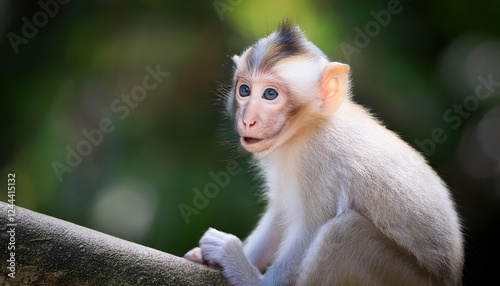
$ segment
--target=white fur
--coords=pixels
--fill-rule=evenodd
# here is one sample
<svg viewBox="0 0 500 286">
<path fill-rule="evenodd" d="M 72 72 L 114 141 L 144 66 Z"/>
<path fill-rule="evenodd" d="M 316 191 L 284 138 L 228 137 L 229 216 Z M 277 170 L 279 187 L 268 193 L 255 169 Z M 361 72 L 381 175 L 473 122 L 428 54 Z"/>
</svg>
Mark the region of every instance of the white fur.
<svg viewBox="0 0 500 286">
<path fill-rule="evenodd" d="M 274 69 L 288 84 L 288 88 L 293 91 L 296 96 L 300 97 L 301 102 L 306 102 L 311 99 L 311 96 L 319 93 L 318 84 L 321 78 L 321 73 L 328 63 L 328 61 L 324 58 L 316 59 L 318 58 L 311 58 L 299 57 L 295 59 L 293 58 L 280 62 L 276 65 Z"/>
<path fill-rule="evenodd" d="M 337 217 L 347 211 L 350 207 L 349 201 L 349 197 L 347 191 L 343 189 L 344 190 L 340 190 L 340 193 L 337 205 L 336 214 Z"/>
</svg>

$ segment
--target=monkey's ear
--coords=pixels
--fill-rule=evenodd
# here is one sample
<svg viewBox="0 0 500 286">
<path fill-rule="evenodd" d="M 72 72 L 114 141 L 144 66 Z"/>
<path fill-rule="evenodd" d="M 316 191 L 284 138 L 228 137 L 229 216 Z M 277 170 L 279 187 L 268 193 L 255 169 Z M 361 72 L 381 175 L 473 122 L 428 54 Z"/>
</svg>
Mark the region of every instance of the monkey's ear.
<svg viewBox="0 0 500 286">
<path fill-rule="evenodd" d="M 349 90 L 349 75 L 350 67 L 346 64 L 335 62 L 331 62 L 323 69 L 320 90 L 320 111 L 323 116 L 330 117 L 342 104 Z"/>
</svg>

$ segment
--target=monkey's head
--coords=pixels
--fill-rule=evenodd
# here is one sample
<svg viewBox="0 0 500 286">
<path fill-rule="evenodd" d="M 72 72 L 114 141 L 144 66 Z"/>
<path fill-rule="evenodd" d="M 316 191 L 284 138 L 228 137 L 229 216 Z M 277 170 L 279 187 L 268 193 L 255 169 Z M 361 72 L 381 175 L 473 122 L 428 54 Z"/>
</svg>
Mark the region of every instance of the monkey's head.
<svg viewBox="0 0 500 286">
<path fill-rule="evenodd" d="M 329 120 L 345 99 L 349 92 L 349 65 L 329 61 L 325 54 L 305 37 L 300 28 L 289 23 L 282 23 L 277 31 L 262 39 L 250 47 L 239 56 L 233 56 L 234 68 L 233 84 L 227 99 L 227 111 L 234 121 L 243 147 L 251 153 L 260 153 L 274 149 L 303 132 L 322 126 L 322 122 Z"/>
</svg>

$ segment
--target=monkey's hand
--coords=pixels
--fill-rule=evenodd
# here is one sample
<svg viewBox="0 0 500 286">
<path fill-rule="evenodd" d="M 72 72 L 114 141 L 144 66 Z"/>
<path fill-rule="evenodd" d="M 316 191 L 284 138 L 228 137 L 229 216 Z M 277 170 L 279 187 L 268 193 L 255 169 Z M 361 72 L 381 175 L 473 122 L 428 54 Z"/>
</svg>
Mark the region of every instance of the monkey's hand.
<svg viewBox="0 0 500 286">
<path fill-rule="evenodd" d="M 237 256 L 244 255 L 243 248 L 243 244 L 240 239 L 235 236 L 234 235 L 219 231 L 213 228 L 209 228 L 205 233 L 200 240 L 200 248 L 203 259 L 209 262 L 209 265 L 218 265 L 224 267 L 226 266 L 227 262 L 233 260 L 230 258 Z"/>
<path fill-rule="evenodd" d="M 231 285 L 246 285 L 244 286 L 258 285 L 262 277 L 258 269 L 248 261 L 243 249 L 243 244 L 240 239 L 233 235 L 219 231 L 213 228 L 209 228 L 201 238 L 199 244 L 199 248 L 194 248 L 185 255 L 186 258 L 195 262 L 207 264 L 211 266 L 222 267 L 225 276 L 229 281 Z"/>
<path fill-rule="evenodd" d="M 196 247 L 186 253 L 183 257 L 196 263 L 208 265 L 214 267 L 220 267 L 223 265 L 219 262 L 225 258 L 222 257 L 227 257 L 235 252 L 239 251 L 243 254 L 243 244 L 236 236 L 222 232 L 212 228 L 209 228 L 200 240 L 200 247 Z"/>
</svg>

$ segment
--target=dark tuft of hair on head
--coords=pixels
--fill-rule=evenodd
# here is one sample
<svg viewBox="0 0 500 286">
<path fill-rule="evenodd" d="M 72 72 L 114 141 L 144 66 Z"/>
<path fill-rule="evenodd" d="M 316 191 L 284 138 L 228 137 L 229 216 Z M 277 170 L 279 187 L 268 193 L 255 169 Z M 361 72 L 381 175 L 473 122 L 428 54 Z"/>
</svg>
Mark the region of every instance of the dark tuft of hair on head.
<svg viewBox="0 0 500 286">
<path fill-rule="evenodd" d="M 280 46 L 281 52 L 286 56 L 290 56 L 299 54 L 303 53 L 303 49 L 302 42 L 304 40 L 304 36 L 302 32 L 298 26 L 289 20 L 284 20 L 286 21 L 281 22 L 276 32 L 277 33 L 276 40 L 276 44 Z"/>
</svg>

